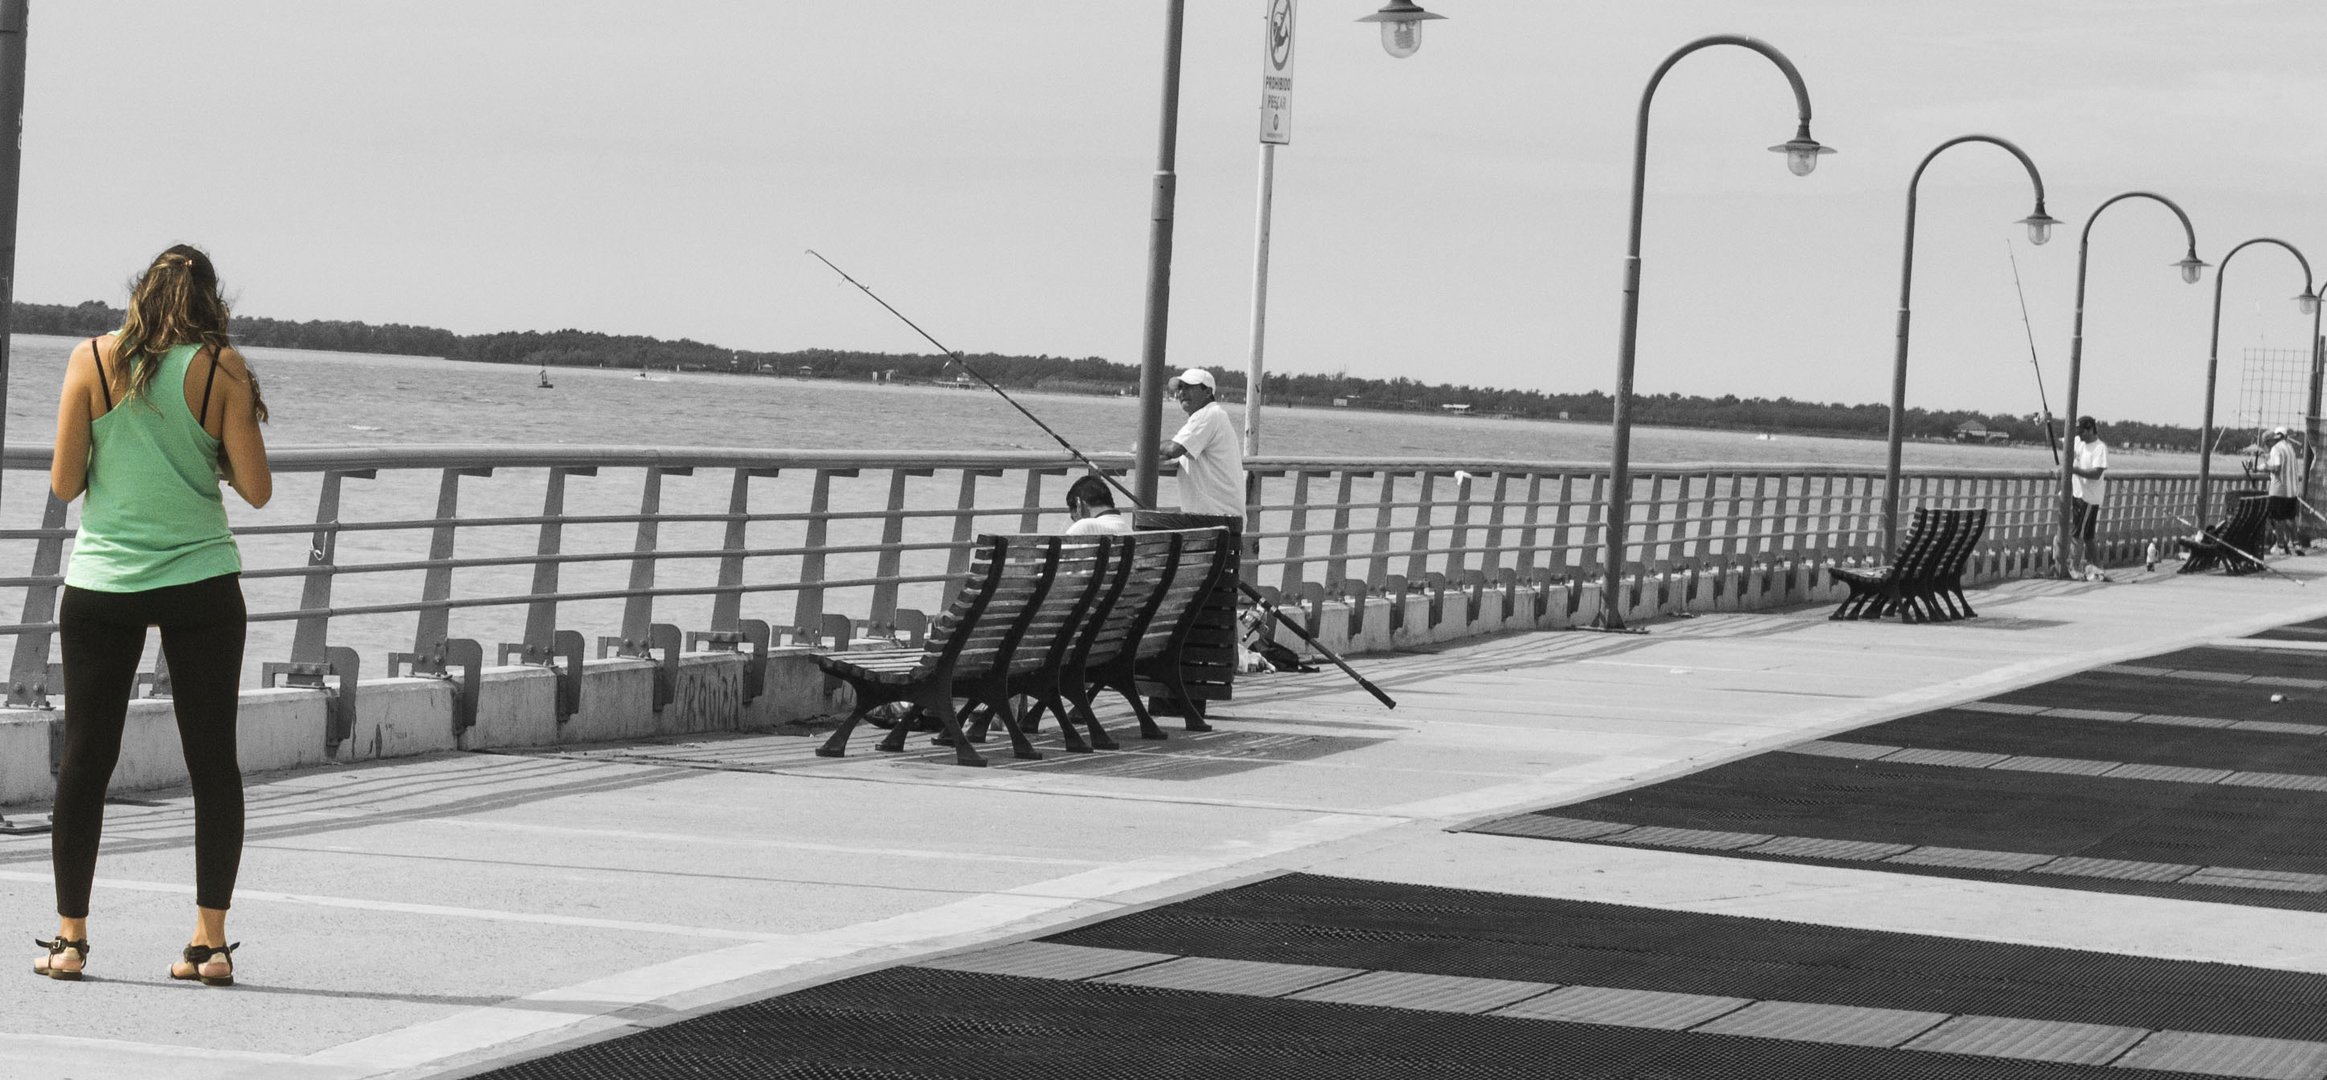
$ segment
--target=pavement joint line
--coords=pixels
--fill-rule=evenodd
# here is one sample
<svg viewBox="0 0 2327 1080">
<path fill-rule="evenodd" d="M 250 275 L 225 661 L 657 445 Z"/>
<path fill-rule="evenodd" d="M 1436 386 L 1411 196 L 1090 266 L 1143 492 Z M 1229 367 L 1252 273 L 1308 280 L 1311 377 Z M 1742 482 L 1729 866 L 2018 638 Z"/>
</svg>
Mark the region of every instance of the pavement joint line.
<svg viewBox="0 0 2327 1080">
<path fill-rule="evenodd" d="M 1561 983 L 1519 984 L 1506 980 L 1379 969 L 1342 969 L 1273 961 L 1219 960 L 1234 978 L 1222 977 L 1216 986 L 1186 985 L 1183 990 L 1299 1000 L 1332 1000 L 1326 988 L 1376 976 L 1426 977 L 1450 992 L 1474 984 L 1524 996 L 1473 1010 L 1478 1014 L 1561 1023 L 1584 1023 L 1718 1035 L 1743 1025 L 1750 1036 L 1824 1045 L 1850 1045 L 1915 1052 L 1962 1052 L 2007 1060 L 2057 1060 L 2043 1055 L 2009 1053 L 2007 1046 L 1968 1051 L 1944 1044 L 1917 1048 L 1943 1029 L 1975 1025 L 2009 1025 L 2021 1032 L 2021 1045 L 2047 1033 L 2064 1037 L 2084 1035 L 2105 1026 L 2094 1023 L 1828 1003 L 1739 998 L 1727 995 L 1644 990 Z M 2175 1068 L 2218 1075 L 2243 1075 L 2232 1056 L 2263 1045 L 2279 1054 L 2327 1058 L 2327 1042 L 2239 1037 L 2192 1031 L 2108 1026 L 2129 1036 L 2109 1061 L 2124 1062 L 2147 1044 L 2199 1043 L 2202 1048 Z M 975 969 L 1015 977 L 1098 984 L 1144 981 L 1126 972 L 1155 972 L 1183 961 L 1202 961 L 1207 958 L 1074 945 L 1094 967 L 1102 954 L 1121 953 L 1121 965 L 1096 974 L 1059 975 L 1030 964 L 1013 970 L 1007 958 Z M 1847 1033 L 1855 1019 L 1859 1031 L 1875 1021 L 1893 1020 L 1897 1028 L 1880 1040 L 1811 1037 L 1796 1033 L 1815 1026 Z M 1565 1018 L 1543 1014 L 1555 1010 L 1553 999 L 1584 999 L 1579 1015 Z M 1430 1006 L 1391 998 L 1368 1000 L 1367 1006 L 1426 1012 Z M 1017 942 L 987 952 L 1041 947 L 1043 942 Z M 1774 1026 L 1752 1018 L 1781 1015 L 1789 1022 Z M 1693 1012 L 1701 1016 L 1676 1025 L 1672 1018 Z M 1273 985 L 1287 988 L 1264 992 L 1249 987 Z M 936 970 L 960 970 L 941 963 Z M 956 962 L 975 953 L 951 956 Z"/>
<path fill-rule="evenodd" d="M 483 830 L 614 839 L 651 841 L 665 843 L 760 848 L 851 855 L 872 855 L 889 858 L 1082 867 L 1111 865 L 1103 860 L 904 848 L 891 848 L 766 839 L 762 837 L 724 835 L 718 836 L 615 829 L 588 829 L 522 822 L 497 822 L 468 818 L 459 820 L 425 819 L 415 824 L 426 826 L 440 826 L 463 832 Z M 318 816 L 361 819 L 368 815 L 315 810 Z M 286 847 L 262 841 L 252 847 Z"/>
<path fill-rule="evenodd" d="M 962 899 L 930 908 L 812 933 L 755 935 L 746 943 L 529 994 L 504 1004 L 471 1009 L 342 1044 L 297 1059 L 298 1065 L 366 1068 L 380 1071 L 411 1069 L 588 1024 L 684 994 L 817 964 L 868 958 L 868 954 L 904 949 L 927 953 L 1006 933 L 1030 920 L 1056 920 L 1059 913 L 1138 890 L 1372 832 L 1405 822 L 1375 815 L 1327 814 L 1273 830 L 1258 839 L 1224 841 L 1201 853 L 1152 857 Z"/>
</svg>

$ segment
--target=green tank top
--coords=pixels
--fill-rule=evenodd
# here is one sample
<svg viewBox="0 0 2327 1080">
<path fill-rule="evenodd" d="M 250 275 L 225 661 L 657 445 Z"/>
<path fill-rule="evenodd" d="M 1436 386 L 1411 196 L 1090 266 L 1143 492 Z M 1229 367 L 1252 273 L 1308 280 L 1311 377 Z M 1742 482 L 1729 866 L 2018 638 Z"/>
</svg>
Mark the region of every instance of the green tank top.
<svg viewBox="0 0 2327 1080">
<path fill-rule="evenodd" d="M 215 466 L 222 443 L 203 429 L 184 393 L 186 374 L 199 345 L 187 344 L 168 349 L 144 394 L 116 401 L 110 411 L 93 422 L 88 481 L 76 539 L 65 578 L 66 585 L 102 592 L 135 592 L 195 582 L 242 570 L 238 548 L 230 533 Z"/>
</svg>

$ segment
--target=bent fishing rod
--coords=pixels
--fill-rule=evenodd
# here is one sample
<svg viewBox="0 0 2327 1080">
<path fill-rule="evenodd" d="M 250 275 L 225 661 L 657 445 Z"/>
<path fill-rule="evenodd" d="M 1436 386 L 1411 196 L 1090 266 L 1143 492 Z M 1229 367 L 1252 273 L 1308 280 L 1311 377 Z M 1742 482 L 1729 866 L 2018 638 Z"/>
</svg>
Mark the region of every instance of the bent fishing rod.
<svg viewBox="0 0 2327 1080">
<path fill-rule="evenodd" d="M 2016 255 L 2009 236 L 2005 240 L 2028 343 L 2042 410 L 2045 442 L 2051 450 L 2055 467 L 2060 464 L 2060 447 L 2052 429 L 2052 419 L 2041 376 L 2041 369 L 2020 275 L 2017 268 Z"/>
<path fill-rule="evenodd" d="M 865 294 L 941 351 L 951 363 L 978 380 L 1049 435 L 1073 457 L 1119 492 L 1137 509 L 1148 509 L 1139 497 L 995 383 L 968 365 L 961 352 L 950 349 L 863 284 L 812 248 L 808 253 Z M 1271 613 L 1277 621 L 1291 630 L 1313 649 L 1388 708 L 1395 709 L 1396 702 L 1277 606 L 1265 600 L 1254 587 L 1240 579 L 1236 584 L 1242 594 Z"/>
</svg>

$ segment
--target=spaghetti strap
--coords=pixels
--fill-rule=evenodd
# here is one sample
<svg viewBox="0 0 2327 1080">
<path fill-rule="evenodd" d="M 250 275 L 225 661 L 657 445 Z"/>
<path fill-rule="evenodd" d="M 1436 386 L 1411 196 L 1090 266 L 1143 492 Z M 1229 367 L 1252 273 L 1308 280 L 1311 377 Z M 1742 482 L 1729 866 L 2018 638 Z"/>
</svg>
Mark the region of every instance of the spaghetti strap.
<svg viewBox="0 0 2327 1080">
<path fill-rule="evenodd" d="M 110 391 L 109 378 L 102 362 L 101 353 L 98 346 L 99 337 L 92 337 L 89 341 L 93 360 L 99 376 L 100 386 L 103 392 L 108 413 L 114 408 L 114 402 Z"/>
<path fill-rule="evenodd" d="M 212 363 L 205 381 L 205 386 L 202 398 L 202 406 L 197 416 L 197 423 L 206 427 L 208 411 L 212 388 L 219 367 L 219 355 L 215 352 L 211 352 Z"/>
</svg>

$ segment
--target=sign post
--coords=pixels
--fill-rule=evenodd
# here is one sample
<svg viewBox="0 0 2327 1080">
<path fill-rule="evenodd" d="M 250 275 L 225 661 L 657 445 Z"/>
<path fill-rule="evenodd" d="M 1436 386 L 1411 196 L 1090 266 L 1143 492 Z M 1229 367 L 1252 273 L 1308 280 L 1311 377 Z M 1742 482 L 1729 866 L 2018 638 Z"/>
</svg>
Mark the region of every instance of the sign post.
<svg viewBox="0 0 2327 1080">
<path fill-rule="evenodd" d="M 1260 452 L 1261 413 L 1264 393 L 1264 352 L 1270 224 L 1273 198 L 1274 154 L 1277 146 L 1291 143 L 1290 99 L 1293 85 L 1296 0 L 1267 0 L 1259 134 L 1260 149 L 1253 294 L 1245 412 L 1245 453 L 1252 456 Z"/>
</svg>

